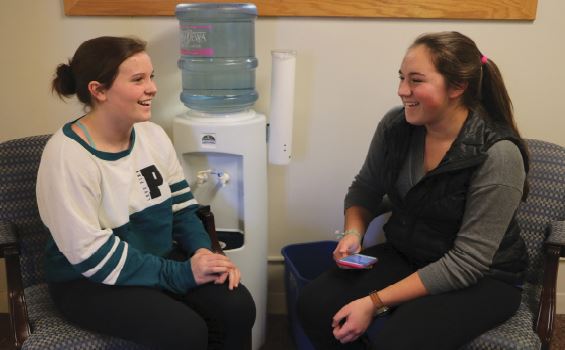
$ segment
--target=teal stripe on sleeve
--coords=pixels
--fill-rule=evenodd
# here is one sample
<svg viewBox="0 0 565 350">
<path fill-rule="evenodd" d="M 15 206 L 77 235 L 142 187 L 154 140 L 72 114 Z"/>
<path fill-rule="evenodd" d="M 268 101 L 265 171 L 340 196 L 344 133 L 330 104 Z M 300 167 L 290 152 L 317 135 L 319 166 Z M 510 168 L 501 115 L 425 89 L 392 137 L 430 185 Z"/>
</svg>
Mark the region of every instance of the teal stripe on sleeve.
<svg viewBox="0 0 565 350">
<path fill-rule="evenodd" d="M 194 197 L 191 192 L 188 192 L 175 196 L 172 197 L 173 204 L 178 204 L 189 201 L 190 200 L 194 198 Z"/>
<path fill-rule="evenodd" d="M 189 187 L 189 185 L 187 181 L 185 180 L 180 181 L 180 182 L 170 185 L 170 189 L 172 193 L 176 192 Z"/>
<path fill-rule="evenodd" d="M 120 241 L 116 249 L 110 258 L 103 266 L 103 267 L 90 277 L 91 280 L 101 283 L 117 266 L 122 256 L 123 252 L 125 248 L 125 243 L 122 241 Z"/>
<path fill-rule="evenodd" d="M 82 273 L 83 273 L 97 266 L 107 255 L 113 246 L 116 238 L 114 235 L 111 235 L 105 243 L 95 252 L 90 257 L 78 264 L 74 265 L 75 268 Z"/>
<path fill-rule="evenodd" d="M 136 249 L 128 249 L 126 262 L 116 282 L 117 285 L 140 285 L 163 288 L 178 294 L 183 294 L 187 292 L 189 288 L 197 286 L 191 270 L 190 260 L 186 261 L 180 261 L 170 260 L 152 255 L 143 253 Z"/>
</svg>

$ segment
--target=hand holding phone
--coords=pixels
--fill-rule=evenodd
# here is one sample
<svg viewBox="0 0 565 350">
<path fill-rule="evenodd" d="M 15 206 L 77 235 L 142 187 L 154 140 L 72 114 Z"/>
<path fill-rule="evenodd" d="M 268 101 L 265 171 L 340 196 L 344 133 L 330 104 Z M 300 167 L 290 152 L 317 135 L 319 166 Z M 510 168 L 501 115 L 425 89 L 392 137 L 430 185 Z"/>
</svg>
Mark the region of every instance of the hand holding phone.
<svg viewBox="0 0 565 350">
<path fill-rule="evenodd" d="M 342 268 L 357 269 L 369 269 L 379 260 L 375 257 L 366 255 L 357 253 L 358 254 L 353 254 L 345 257 L 338 260 L 337 261 L 338 266 Z"/>
</svg>

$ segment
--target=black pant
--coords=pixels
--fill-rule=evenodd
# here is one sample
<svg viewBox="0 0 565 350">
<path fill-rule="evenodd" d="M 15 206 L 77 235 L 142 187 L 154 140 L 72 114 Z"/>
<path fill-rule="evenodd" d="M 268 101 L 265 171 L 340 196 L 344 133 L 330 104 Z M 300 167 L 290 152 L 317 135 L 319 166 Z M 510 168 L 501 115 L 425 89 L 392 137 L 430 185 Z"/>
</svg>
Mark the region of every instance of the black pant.
<svg viewBox="0 0 565 350">
<path fill-rule="evenodd" d="M 65 318 L 83 328 L 132 341 L 152 348 L 165 349 L 241 349 L 249 339 L 255 318 L 255 305 L 249 291 L 241 284 L 233 290 L 229 290 L 226 283 L 222 285 L 207 284 L 192 289 L 184 297 L 146 287 L 110 286 L 92 282 L 84 279 L 69 282 L 50 284 L 50 292 L 55 304 Z"/>
<path fill-rule="evenodd" d="M 376 350 L 449 349 L 456 349 L 486 331 L 503 322 L 515 313 L 520 303 L 521 297 L 520 289 L 502 282 L 486 277 L 473 286 L 441 294 L 422 297 L 402 304 L 395 308 L 389 318 L 375 334 L 370 334 L 371 346 L 367 345 L 365 336 L 350 344 L 341 344 L 333 337 L 331 323 L 332 318 L 339 309 L 351 301 L 366 296 L 373 290 L 379 290 L 413 273 L 415 269 L 396 251 L 388 243 L 366 249 L 363 253 L 380 258 L 372 270 L 343 270 L 336 267 L 326 272 L 303 288 L 297 303 L 298 317 L 305 332 L 317 349 L 365 349 L 369 347 Z"/>
</svg>

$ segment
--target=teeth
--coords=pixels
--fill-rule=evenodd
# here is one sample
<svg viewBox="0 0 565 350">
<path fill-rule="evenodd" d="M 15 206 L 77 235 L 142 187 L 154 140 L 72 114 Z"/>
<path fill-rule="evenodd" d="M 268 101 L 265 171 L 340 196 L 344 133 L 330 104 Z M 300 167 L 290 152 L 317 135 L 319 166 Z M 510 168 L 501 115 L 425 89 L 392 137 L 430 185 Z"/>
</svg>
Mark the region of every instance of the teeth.
<svg viewBox="0 0 565 350">
<path fill-rule="evenodd" d="M 143 106 L 151 106 L 151 100 L 146 100 L 144 101 L 140 101 L 137 103 Z"/>
<path fill-rule="evenodd" d="M 420 104 L 418 103 L 414 102 L 416 103 L 405 103 L 403 104 L 407 107 L 414 107 Z"/>
</svg>

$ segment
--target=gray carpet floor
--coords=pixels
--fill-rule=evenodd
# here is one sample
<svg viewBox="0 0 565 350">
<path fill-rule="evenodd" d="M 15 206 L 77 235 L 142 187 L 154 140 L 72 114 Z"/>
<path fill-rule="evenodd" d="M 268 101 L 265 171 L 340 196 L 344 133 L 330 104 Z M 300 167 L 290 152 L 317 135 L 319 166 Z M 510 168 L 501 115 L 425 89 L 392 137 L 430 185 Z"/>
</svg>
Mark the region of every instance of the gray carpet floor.
<svg viewBox="0 0 565 350">
<path fill-rule="evenodd" d="M 292 339 L 286 315 L 276 315 L 270 314 L 268 317 L 267 335 L 266 342 L 260 350 L 295 350 L 297 349 Z M 555 328 L 551 346 L 551 350 L 565 350 L 565 315 L 557 315 Z M 8 317 L 4 314 L 0 314 L 0 349 L 10 349 L 8 339 L 6 332 L 9 328 Z"/>
</svg>

